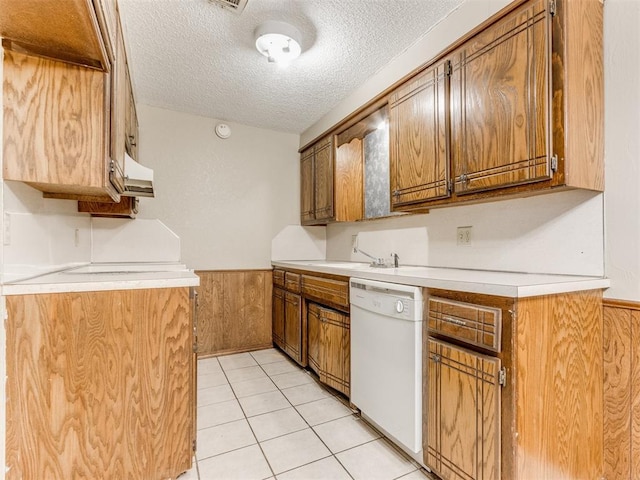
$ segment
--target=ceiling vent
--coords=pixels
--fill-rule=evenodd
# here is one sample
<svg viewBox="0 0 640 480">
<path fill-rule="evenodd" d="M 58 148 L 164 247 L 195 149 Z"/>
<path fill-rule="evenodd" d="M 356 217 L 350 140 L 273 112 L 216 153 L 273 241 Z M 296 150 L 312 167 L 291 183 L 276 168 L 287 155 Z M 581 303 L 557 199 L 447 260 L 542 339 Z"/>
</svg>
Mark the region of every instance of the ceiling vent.
<svg viewBox="0 0 640 480">
<path fill-rule="evenodd" d="M 246 6 L 248 0 L 208 0 L 210 4 L 216 5 L 226 10 L 228 10 L 238 14 L 242 13 Z"/>
</svg>

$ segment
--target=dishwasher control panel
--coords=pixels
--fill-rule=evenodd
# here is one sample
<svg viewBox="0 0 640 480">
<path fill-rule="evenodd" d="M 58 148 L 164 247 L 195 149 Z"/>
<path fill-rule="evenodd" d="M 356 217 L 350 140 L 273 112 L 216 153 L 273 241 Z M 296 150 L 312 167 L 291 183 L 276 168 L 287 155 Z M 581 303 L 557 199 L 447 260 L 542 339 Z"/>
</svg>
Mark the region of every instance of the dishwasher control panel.
<svg viewBox="0 0 640 480">
<path fill-rule="evenodd" d="M 390 317 L 412 321 L 422 321 L 422 289 L 419 287 L 379 282 L 371 280 L 352 278 L 350 281 L 350 303 L 365 310 L 367 310 Z"/>
</svg>

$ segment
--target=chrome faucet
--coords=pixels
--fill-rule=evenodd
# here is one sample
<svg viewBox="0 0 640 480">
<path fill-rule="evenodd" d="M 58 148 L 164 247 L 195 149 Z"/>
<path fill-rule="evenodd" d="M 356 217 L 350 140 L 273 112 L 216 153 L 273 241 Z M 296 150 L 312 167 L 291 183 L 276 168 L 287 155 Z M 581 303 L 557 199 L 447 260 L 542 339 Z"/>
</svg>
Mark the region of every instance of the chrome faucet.
<svg viewBox="0 0 640 480">
<path fill-rule="evenodd" d="M 372 261 L 370 265 L 373 267 L 384 267 L 386 266 L 383 259 L 378 257 L 376 257 L 358 248 L 355 244 L 353 248 L 353 253 L 360 253 L 371 259 L 372 259 Z"/>
</svg>

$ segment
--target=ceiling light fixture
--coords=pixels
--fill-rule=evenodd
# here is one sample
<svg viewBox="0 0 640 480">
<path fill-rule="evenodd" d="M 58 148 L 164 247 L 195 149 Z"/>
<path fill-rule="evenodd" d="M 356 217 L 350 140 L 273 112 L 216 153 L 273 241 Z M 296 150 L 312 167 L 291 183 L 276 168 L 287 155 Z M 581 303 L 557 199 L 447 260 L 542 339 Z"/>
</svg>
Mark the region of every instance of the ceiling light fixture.
<svg viewBox="0 0 640 480">
<path fill-rule="evenodd" d="M 301 35 L 298 29 L 287 23 L 279 21 L 267 21 L 256 28 L 254 33 L 256 49 L 262 54 L 267 57 L 270 63 L 276 63 L 282 65 L 287 65 L 293 60 L 299 56 L 301 52 Z"/>
</svg>

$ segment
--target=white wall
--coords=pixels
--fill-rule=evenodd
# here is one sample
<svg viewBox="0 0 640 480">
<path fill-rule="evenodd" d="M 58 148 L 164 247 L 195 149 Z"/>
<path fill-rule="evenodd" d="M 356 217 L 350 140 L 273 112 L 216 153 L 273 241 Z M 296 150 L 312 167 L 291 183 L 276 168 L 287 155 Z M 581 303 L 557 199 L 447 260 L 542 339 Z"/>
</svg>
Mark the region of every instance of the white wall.
<svg viewBox="0 0 640 480">
<path fill-rule="evenodd" d="M 605 5 L 605 121 L 605 190 L 606 274 L 611 280 L 611 288 L 604 294 L 610 298 L 640 301 L 640 29 L 640 2 L 632 0 L 606 0 Z"/>
<path fill-rule="evenodd" d="M 299 177 L 298 136 L 231 123 L 232 136 L 225 140 L 218 138 L 213 131 L 217 120 L 143 105 L 138 105 L 141 144 L 140 161 L 153 168 L 156 199 L 141 199 L 140 217 L 159 218 L 181 238 L 183 262 L 194 269 L 237 269 L 270 268 L 271 239 L 286 225 L 299 223 Z"/>
</svg>

